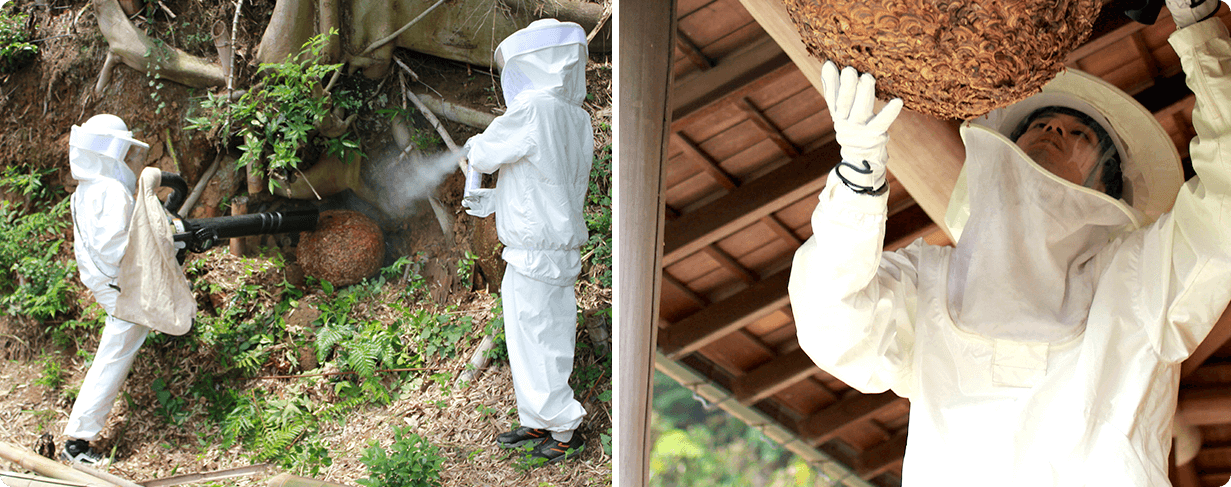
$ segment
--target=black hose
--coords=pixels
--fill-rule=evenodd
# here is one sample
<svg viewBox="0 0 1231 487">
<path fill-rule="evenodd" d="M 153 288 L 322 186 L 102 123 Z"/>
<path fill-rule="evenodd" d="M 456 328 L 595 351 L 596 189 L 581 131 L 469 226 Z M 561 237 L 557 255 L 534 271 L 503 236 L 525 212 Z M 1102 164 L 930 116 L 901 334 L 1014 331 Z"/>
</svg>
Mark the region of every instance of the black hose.
<svg viewBox="0 0 1231 487">
<path fill-rule="evenodd" d="M 163 207 L 168 211 L 177 216 L 188 194 L 188 186 L 184 179 L 178 174 L 163 171 L 161 174 L 161 182 L 160 186 L 172 188 L 172 193 L 168 197 Z"/>
</svg>

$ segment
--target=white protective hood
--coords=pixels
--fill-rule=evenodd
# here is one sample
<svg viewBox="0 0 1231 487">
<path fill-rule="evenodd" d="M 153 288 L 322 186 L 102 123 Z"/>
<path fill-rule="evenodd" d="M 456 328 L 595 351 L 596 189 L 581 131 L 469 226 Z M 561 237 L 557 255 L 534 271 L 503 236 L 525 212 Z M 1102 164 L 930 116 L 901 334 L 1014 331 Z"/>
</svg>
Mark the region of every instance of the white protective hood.
<svg viewBox="0 0 1231 487">
<path fill-rule="evenodd" d="M 533 89 L 550 91 L 553 95 L 575 104 L 580 104 L 584 99 L 586 92 L 585 67 L 587 52 L 585 31 L 576 23 L 560 22 L 554 19 L 541 19 L 511 35 L 500 43 L 494 53 L 497 66 L 500 70 L 502 90 L 506 104 L 512 105 L 517 96 L 524 91 Z"/>
<path fill-rule="evenodd" d="M 1088 74 L 1070 70 L 1057 77 L 1038 95 L 962 126 L 967 158 L 945 219 L 957 241 L 948 277 L 950 314 L 959 328 L 993 338 L 1033 342 L 1056 342 L 1074 337 L 1083 330 L 1101 268 L 1095 264 L 1095 256 L 1115 238 L 1151 222 L 1170 209 L 1182 182 L 1179 156 L 1172 141 L 1152 115 L 1123 92 Z M 1097 191 L 1068 182 L 1040 167 L 1007 137 L 1028 114 L 1047 105 L 1062 105 L 1087 113 L 1110 131 L 1121 157 L 1126 199 L 1132 199 L 1132 206 Z"/>
</svg>

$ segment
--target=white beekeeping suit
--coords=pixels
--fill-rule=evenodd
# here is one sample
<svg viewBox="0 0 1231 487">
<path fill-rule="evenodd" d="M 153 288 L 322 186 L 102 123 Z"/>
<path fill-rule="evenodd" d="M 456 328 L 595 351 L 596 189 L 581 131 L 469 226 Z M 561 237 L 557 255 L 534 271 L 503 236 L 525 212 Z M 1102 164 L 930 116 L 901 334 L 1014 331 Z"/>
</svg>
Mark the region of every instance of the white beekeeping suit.
<svg viewBox="0 0 1231 487">
<path fill-rule="evenodd" d="M 578 25 L 548 19 L 537 21 L 501 42 L 495 53 L 508 110 L 480 134 L 470 139 L 463 149 L 473 170 L 485 173 L 499 172 L 496 188 L 468 190 L 467 212 L 480 217 L 495 213 L 498 237 L 505 247 L 502 256 L 508 265 L 502 285 L 506 335 L 521 425 L 567 435 L 579 425 L 585 412 L 567 383 L 573 364 L 577 308 L 573 285 L 581 269 L 579 249 L 588 240 L 583 210 L 593 151 L 593 137 L 590 116 L 581 105 L 586 94 L 585 67 L 587 56 L 585 33 Z"/>
<path fill-rule="evenodd" d="M 865 394 L 892 391 L 911 400 L 910 425 L 902 485 L 1168 486 L 1167 463 L 1181 362 L 1197 347 L 1231 299 L 1231 123 L 1231 38 L 1217 17 L 1181 29 L 1170 37 L 1196 98 L 1192 160 L 1198 177 L 1182 185 L 1178 156 L 1171 141 L 1150 113 L 1122 92 L 1096 78 L 1072 70 L 1057 77 L 1040 95 L 961 128 L 968 158 L 950 206 L 950 226 L 958 240 L 956 247 L 933 247 L 919 241 L 900 251 L 882 253 L 887 195 L 857 194 L 842 184 L 828 184 L 811 219 L 815 235 L 796 254 L 789 287 L 801 346 L 821 368 Z M 1116 136 L 1129 203 L 1047 173 L 1006 136 L 1032 108 L 1045 105 L 1069 106 L 1090 115 Z"/>
<path fill-rule="evenodd" d="M 149 147 L 134 139 L 122 120 L 112 115 L 96 115 L 80 126 L 72 127 L 69 151 L 71 174 L 80 183 L 71 198 L 74 234 L 74 250 L 82 280 L 108 315 L 97 352 L 82 385 L 64 433 L 68 438 L 88 441 L 96 439 L 105 424 L 115 398 L 149 329 L 114 317 L 119 290 L 115 285 L 121 260 L 126 250 L 129 224 L 133 210 L 137 178 L 124 159 Z"/>
</svg>

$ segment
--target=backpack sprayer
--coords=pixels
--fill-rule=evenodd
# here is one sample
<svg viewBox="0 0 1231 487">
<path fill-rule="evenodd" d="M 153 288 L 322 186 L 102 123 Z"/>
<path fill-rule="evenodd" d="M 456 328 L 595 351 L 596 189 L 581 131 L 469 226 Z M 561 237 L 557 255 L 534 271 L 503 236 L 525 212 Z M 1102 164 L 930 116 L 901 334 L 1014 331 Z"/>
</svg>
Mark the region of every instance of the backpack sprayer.
<svg viewBox="0 0 1231 487">
<path fill-rule="evenodd" d="M 196 253 L 205 252 L 220 242 L 233 238 L 261 235 L 285 233 L 295 233 L 316 230 L 319 218 L 319 210 L 315 208 L 298 209 L 199 219 L 185 219 L 179 216 L 178 212 L 185 201 L 188 191 L 187 183 L 177 174 L 163 171 L 161 175 L 161 186 L 172 188 L 172 193 L 167 199 L 163 206 L 170 214 L 169 219 L 174 228 L 174 240 L 178 247 L 182 244 L 180 260 L 184 249 Z"/>
</svg>

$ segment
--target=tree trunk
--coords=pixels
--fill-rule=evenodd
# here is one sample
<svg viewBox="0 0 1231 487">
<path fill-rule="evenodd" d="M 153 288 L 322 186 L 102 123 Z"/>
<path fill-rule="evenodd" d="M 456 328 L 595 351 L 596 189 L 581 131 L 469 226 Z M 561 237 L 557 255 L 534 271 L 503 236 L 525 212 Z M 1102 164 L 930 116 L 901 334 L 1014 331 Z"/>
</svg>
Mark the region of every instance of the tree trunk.
<svg viewBox="0 0 1231 487">
<path fill-rule="evenodd" d="M 94 0 L 93 4 L 96 12 L 100 29 L 107 40 L 112 52 L 120 56 L 124 63 L 144 73 L 151 74 L 158 73 L 161 77 L 184 84 L 191 87 L 202 88 L 214 86 L 224 86 L 226 81 L 220 65 L 215 64 L 155 41 L 138 30 L 126 17 L 117 0 Z"/>
</svg>

